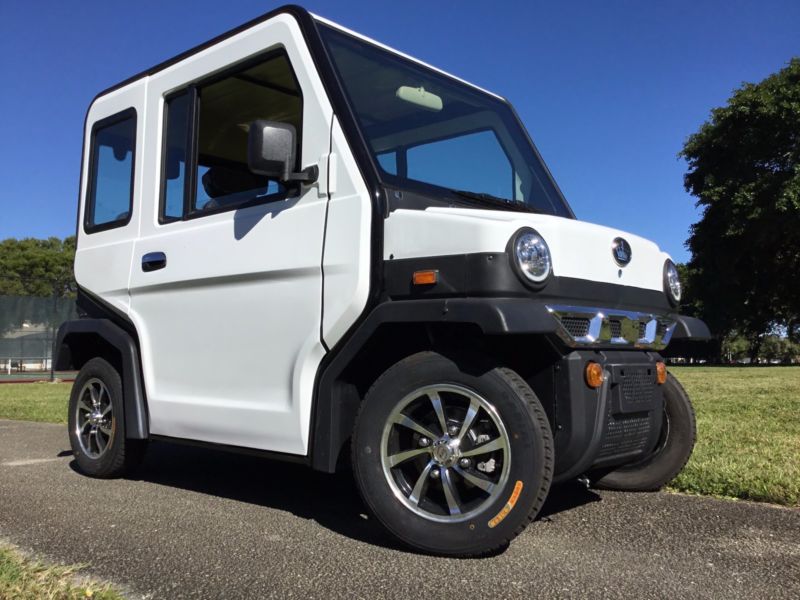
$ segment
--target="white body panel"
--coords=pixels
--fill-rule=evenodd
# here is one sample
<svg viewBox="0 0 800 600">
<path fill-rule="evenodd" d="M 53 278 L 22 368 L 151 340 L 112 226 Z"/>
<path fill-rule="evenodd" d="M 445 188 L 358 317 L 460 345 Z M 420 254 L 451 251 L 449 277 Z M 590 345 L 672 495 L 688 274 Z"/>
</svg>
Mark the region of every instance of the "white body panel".
<svg viewBox="0 0 800 600">
<path fill-rule="evenodd" d="M 371 221 L 371 205 L 369 195 L 337 120 L 334 120 L 332 131 L 332 159 L 330 177 L 333 182 L 329 207 L 323 264 L 324 276 L 324 314 L 322 334 L 327 346 L 331 347 L 339 341 L 363 311 L 368 298 L 371 254 L 370 243 Z"/>
<path fill-rule="evenodd" d="M 512 235 L 521 227 L 532 227 L 542 235 L 551 250 L 554 275 L 661 291 L 663 290 L 663 263 L 669 256 L 661 251 L 653 242 L 631 234 L 599 225 L 554 216 L 490 210 L 435 207 L 424 210 L 397 210 L 392 213 L 385 225 L 384 257 L 398 259 L 431 256 L 491 252 L 504 252 Z M 632 261 L 621 269 L 613 260 L 611 247 L 614 237 L 624 237 L 632 247 Z"/>
<path fill-rule="evenodd" d="M 74 266 L 76 281 L 81 287 L 91 290 L 120 312 L 127 313 L 129 305 L 128 282 L 135 240 L 139 234 L 140 213 L 136 209 L 142 196 L 143 180 L 141 165 L 146 155 L 145 123 L 147 119 L 145 98 L 146 92 L 146 81 L 138 81 L 122 90 L 115 91 L 94 102 L 88 112 L 86 120 L 87 126 L 84 135 L 79 216 L 80 242 L 77 248 Z M 136 139 L 134 163 L 133 207 L 130 221 L 124 226 L 87 235 L 83 232 L 85 217 L 86 204 L 83 200 L 87 192 L 91 145 L 91 124 L 126 110 L 132 107 L 136 110 Z"/>
</svg>

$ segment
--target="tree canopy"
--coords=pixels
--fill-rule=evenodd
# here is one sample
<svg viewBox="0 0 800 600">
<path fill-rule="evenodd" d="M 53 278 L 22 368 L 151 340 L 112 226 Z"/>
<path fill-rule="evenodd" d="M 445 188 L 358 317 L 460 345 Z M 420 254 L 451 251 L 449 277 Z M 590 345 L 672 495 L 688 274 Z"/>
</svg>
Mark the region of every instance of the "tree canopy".
<svg viewBox="0 0 800 600">
<path fill-rule="evenodd" d="M 785 68 L 757 84 L 745 84 L 734 92 L 726 106 L 714 109 L 708 122 L 688 138 L 680 155 L 686 159 L 689 168 L 684 181 L 686 189 L 697 198 L 697 205 L 703 209 L 701 220 L 693 226 L 687 245 L 693 255 L 686 269 L 696 310 L 716 333 L 723 335 L 736 329 L 751 343 L 751 355 L 757 354 L 762 340 L 768 332 L 786 328 L 790 338 L 797 340 L 800 335 L 800 58 L 794 58 Z"/>
<path fill-rule="evenodd" d="M 76 288 L 73 275 L 73 264 L 75 252 L 75 238 L 72 236 L 62 240 L 53 236 L 47 239 L 6 239 L 0 243 L 0 295 L 13 296 L 27 296 L 68 297 L 74 295 Z"/>
</svg>

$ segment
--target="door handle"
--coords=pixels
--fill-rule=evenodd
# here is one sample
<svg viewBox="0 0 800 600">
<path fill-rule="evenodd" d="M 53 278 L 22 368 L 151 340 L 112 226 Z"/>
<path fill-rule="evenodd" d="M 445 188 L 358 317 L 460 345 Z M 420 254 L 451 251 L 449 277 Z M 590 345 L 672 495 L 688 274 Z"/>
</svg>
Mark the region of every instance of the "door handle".
<svg viewBox="0 0 800 600">
<path fill-rule="evenodd" d="M 152 252 L 145 254 L 142 258 L 142 269 L 144 272 L 148 272 L 164 268 L 167 263 L 167 259 L 165 253 L 161 252 Z"/>
</svg>

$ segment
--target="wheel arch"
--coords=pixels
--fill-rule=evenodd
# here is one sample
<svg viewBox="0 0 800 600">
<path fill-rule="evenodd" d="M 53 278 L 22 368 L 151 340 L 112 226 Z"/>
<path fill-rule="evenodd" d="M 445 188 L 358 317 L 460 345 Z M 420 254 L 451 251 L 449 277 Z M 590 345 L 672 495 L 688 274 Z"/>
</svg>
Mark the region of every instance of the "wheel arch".
<svg viewBox="0 0 800 600">
<path fill-rule="evenodd" d="M 417 352 L 431 350 L 456 358 L 475 357 L 492 357 L 498 362 L 517 371 L 525 378 L 534 375 L 538 363 L 549 363 L 559 355 L 549 340 L 557 324 L 541 303 L 520 299 L 450 298 L 446 299 L 387 302 L 376 307 L 342 346 L 334 348 L 318 375 L 312 414 L 310 464 L 314 469 L 326 472 L 335 472 L 351 434 L 361 402 L 370 386 L 385 370 L 398 361 Z M 542 357 L 541 362 L 530 358 L 538 355 Z M 521 347 L 531 352 L 520 352 Z"/>
<path fill-rule="evenodd" d="M 123 387 L 123 400 L 126 437 L 134 439 L 148 439 L 149 429 L 145 394 L 141 374 L 138 347 L 136 341 L 130 334 L 108 319 L 87 318 L 64 322 L 59 328 L 54 345 L 53 356 L 54 368 L 58 370 L 78 370 L 92 358 L 101 357 L 108 361 L 121 375 Z"/>
</svg>

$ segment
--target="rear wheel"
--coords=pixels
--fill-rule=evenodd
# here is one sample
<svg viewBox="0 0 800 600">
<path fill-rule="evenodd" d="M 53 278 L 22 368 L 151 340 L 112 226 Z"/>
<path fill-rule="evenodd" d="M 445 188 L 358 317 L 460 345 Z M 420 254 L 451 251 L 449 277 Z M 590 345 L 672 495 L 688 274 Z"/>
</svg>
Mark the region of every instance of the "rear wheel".
<svg viewBox="0 0 800 600">
<path fill-rule="evenodd" d="M 125 471 L 138 465 L 144 453 L 145 440 L 125 440 L 121 378 L 115 368 L 102 358 L 94 358 L 87 362 L 80 371 L 74 382 L 70 398 L 68 419 L 70 443 L 77 463 L 82 472 L 93 477 L 108 478 L 122 475 Z"/>
<path fill-rule="evenodd" d="M 545 413 L 531 388 L 512 370 L 494 367 L 466 371 L 450 359 L 430 351 L 408 357 L 387 370 L 368 392 L 358 418 L 352 444 L 354 473 L 363 498 L 377 517 L 394 535 L 417 549 L 448 555 L 472 555 L 485 553 L 509 543 L 536 516 L 549 490 L 553 465 L 552 437 Z"/>
<path fill-rule="evenodd" d="M 596 487 L 625 491 L 656 491 L 671 481 L 683 468 L 690 458 L 696 438 L 696 428 L 695 415 L 690 399 L 678 381 L 670 373 L 664 385 L 664 395 L 665 403 L 661 435 L 653 452 L 641 461 L 610 471 L 594 474 L 599 478 L 595 483 Z"/>
</svg>

